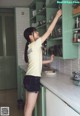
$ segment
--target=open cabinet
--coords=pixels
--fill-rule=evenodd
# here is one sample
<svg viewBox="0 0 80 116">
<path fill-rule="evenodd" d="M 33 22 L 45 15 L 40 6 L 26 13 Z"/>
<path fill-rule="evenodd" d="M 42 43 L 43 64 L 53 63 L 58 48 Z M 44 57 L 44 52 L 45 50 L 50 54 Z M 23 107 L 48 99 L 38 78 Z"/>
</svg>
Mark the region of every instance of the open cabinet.
<svg viewBox="0 0 80 116">
<path fill-rule="evenodd" d="M 73 37 L 74 21 L 72 10 L 73 10 L 72 4 L 61 4 L 57 3 L 57 0 L 51 1 L 53 0 L 34 0 L 30 6 L 30 25 L 37 28 L 37 29 L 40 33 L 40 35 L 44 34 L 45 32 L 48 28 L 53 19 L 54 18 L 57 11 L 57 10 L 61 8 L 62 10 L 62 15 L 59 19 L 53 31 L 47 40 L 44 44 L 45 48 L 46 46 L 46 51 L 47 51 L 46 55 L 50 55 L 53 52 L 56 57 L 63 59 L 71 59 L 78 58 L 78 46 L 75 46 L 72 41 Z M 51 52 L 50 53 L 50 48 L 53 51 Z"/>
</svg>

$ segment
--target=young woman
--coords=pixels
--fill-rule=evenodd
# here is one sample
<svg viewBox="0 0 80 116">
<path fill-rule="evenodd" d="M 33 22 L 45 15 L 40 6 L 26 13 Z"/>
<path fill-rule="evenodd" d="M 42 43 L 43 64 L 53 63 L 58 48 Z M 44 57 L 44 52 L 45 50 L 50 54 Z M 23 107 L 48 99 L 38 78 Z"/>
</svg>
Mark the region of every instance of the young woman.
<svg viewBox="0 0 80 116">
<path fill-rule="evenodd" d="M 44 34 L 44 35 L 40 37 L 39 35 L 39 31 L 38 33 L 37 31 L 34 27 L 30 27 L 26 29 L 25 28 L 24 35 L 24 36 L 27 41 L 25 49 L 25 61 L 28 62 L 28 68 L 25 76 L 23 81 L 25 89 L 27 90 L 26 95 L 25 105 L 24 110 L 24 116 L 32 116 L 32 113 L 35 106 L 38 95 L 40 88 L 40 80 L 42 68 L 42 64 L 52 63 L 51 62 L 53 61 L 53 57 L 55 56 L 51 55 L 50 60 L 44 61 L 42 61 L 42 44 L 49 36 L 53 30 L 58 20 L 62 13 L 62 12 L 60 9 L 56 14 L 55 18 L 54 19 L 48 29 Z"/>
</svg>

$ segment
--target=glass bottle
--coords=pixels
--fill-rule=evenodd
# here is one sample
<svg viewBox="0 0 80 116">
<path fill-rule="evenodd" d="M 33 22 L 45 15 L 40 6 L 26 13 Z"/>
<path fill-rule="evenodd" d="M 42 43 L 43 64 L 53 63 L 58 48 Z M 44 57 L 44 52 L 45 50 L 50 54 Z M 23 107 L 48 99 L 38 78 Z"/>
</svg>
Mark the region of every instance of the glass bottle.
<svg viewBox="0 0 80 116">
<path fill-rule="evenodd" d="M 79 28 L 79 18 L 77 16 L 75 24 L 75 28 Z"/>
<path fill-rule="evenodd" d="M 74 43 L 77 42 L 78 37 L 77 39 L 77 37 L 78 31 L 75 31 L 73 35 L 73 41 Z"/>
</svg>

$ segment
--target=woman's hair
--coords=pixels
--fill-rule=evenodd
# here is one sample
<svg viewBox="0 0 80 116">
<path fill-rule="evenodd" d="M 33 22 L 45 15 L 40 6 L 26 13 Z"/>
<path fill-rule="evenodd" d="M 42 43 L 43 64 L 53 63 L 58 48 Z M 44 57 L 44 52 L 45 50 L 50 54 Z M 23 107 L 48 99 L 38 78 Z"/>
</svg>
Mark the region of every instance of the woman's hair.
<svg viewBox="0 0 80 116">
<path fill-rule="evenodd" d="M 35 30 L 36 32 L 36 28 L 32 27 L 30 27 L 24 30 L 24 36 L 27 41 L 25 46 L 24 55 L 24 59 L 27 64 L 28 60 L 28 57 L 27 52 L 29 43 L 31 42 L 29 36 L 30 35 L 32 35 Z"/>
</svg>

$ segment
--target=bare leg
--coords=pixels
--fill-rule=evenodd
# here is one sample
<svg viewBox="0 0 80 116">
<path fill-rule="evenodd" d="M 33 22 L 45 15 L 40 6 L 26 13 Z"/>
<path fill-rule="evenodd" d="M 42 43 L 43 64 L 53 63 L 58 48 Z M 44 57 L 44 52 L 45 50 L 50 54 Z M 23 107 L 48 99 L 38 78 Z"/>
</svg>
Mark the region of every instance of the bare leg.
<svg viewBox="0 0 80 116">
<path fill-rule="evenodd" d="M 29 92 L 27 93 L 26 91 L 26 98 L 24 110 L 24 116 L 32 116 L 32 113 L 35 106 L 38 94 L 38 91 L 37 93 L 33 92 Z"/>
</svg>

